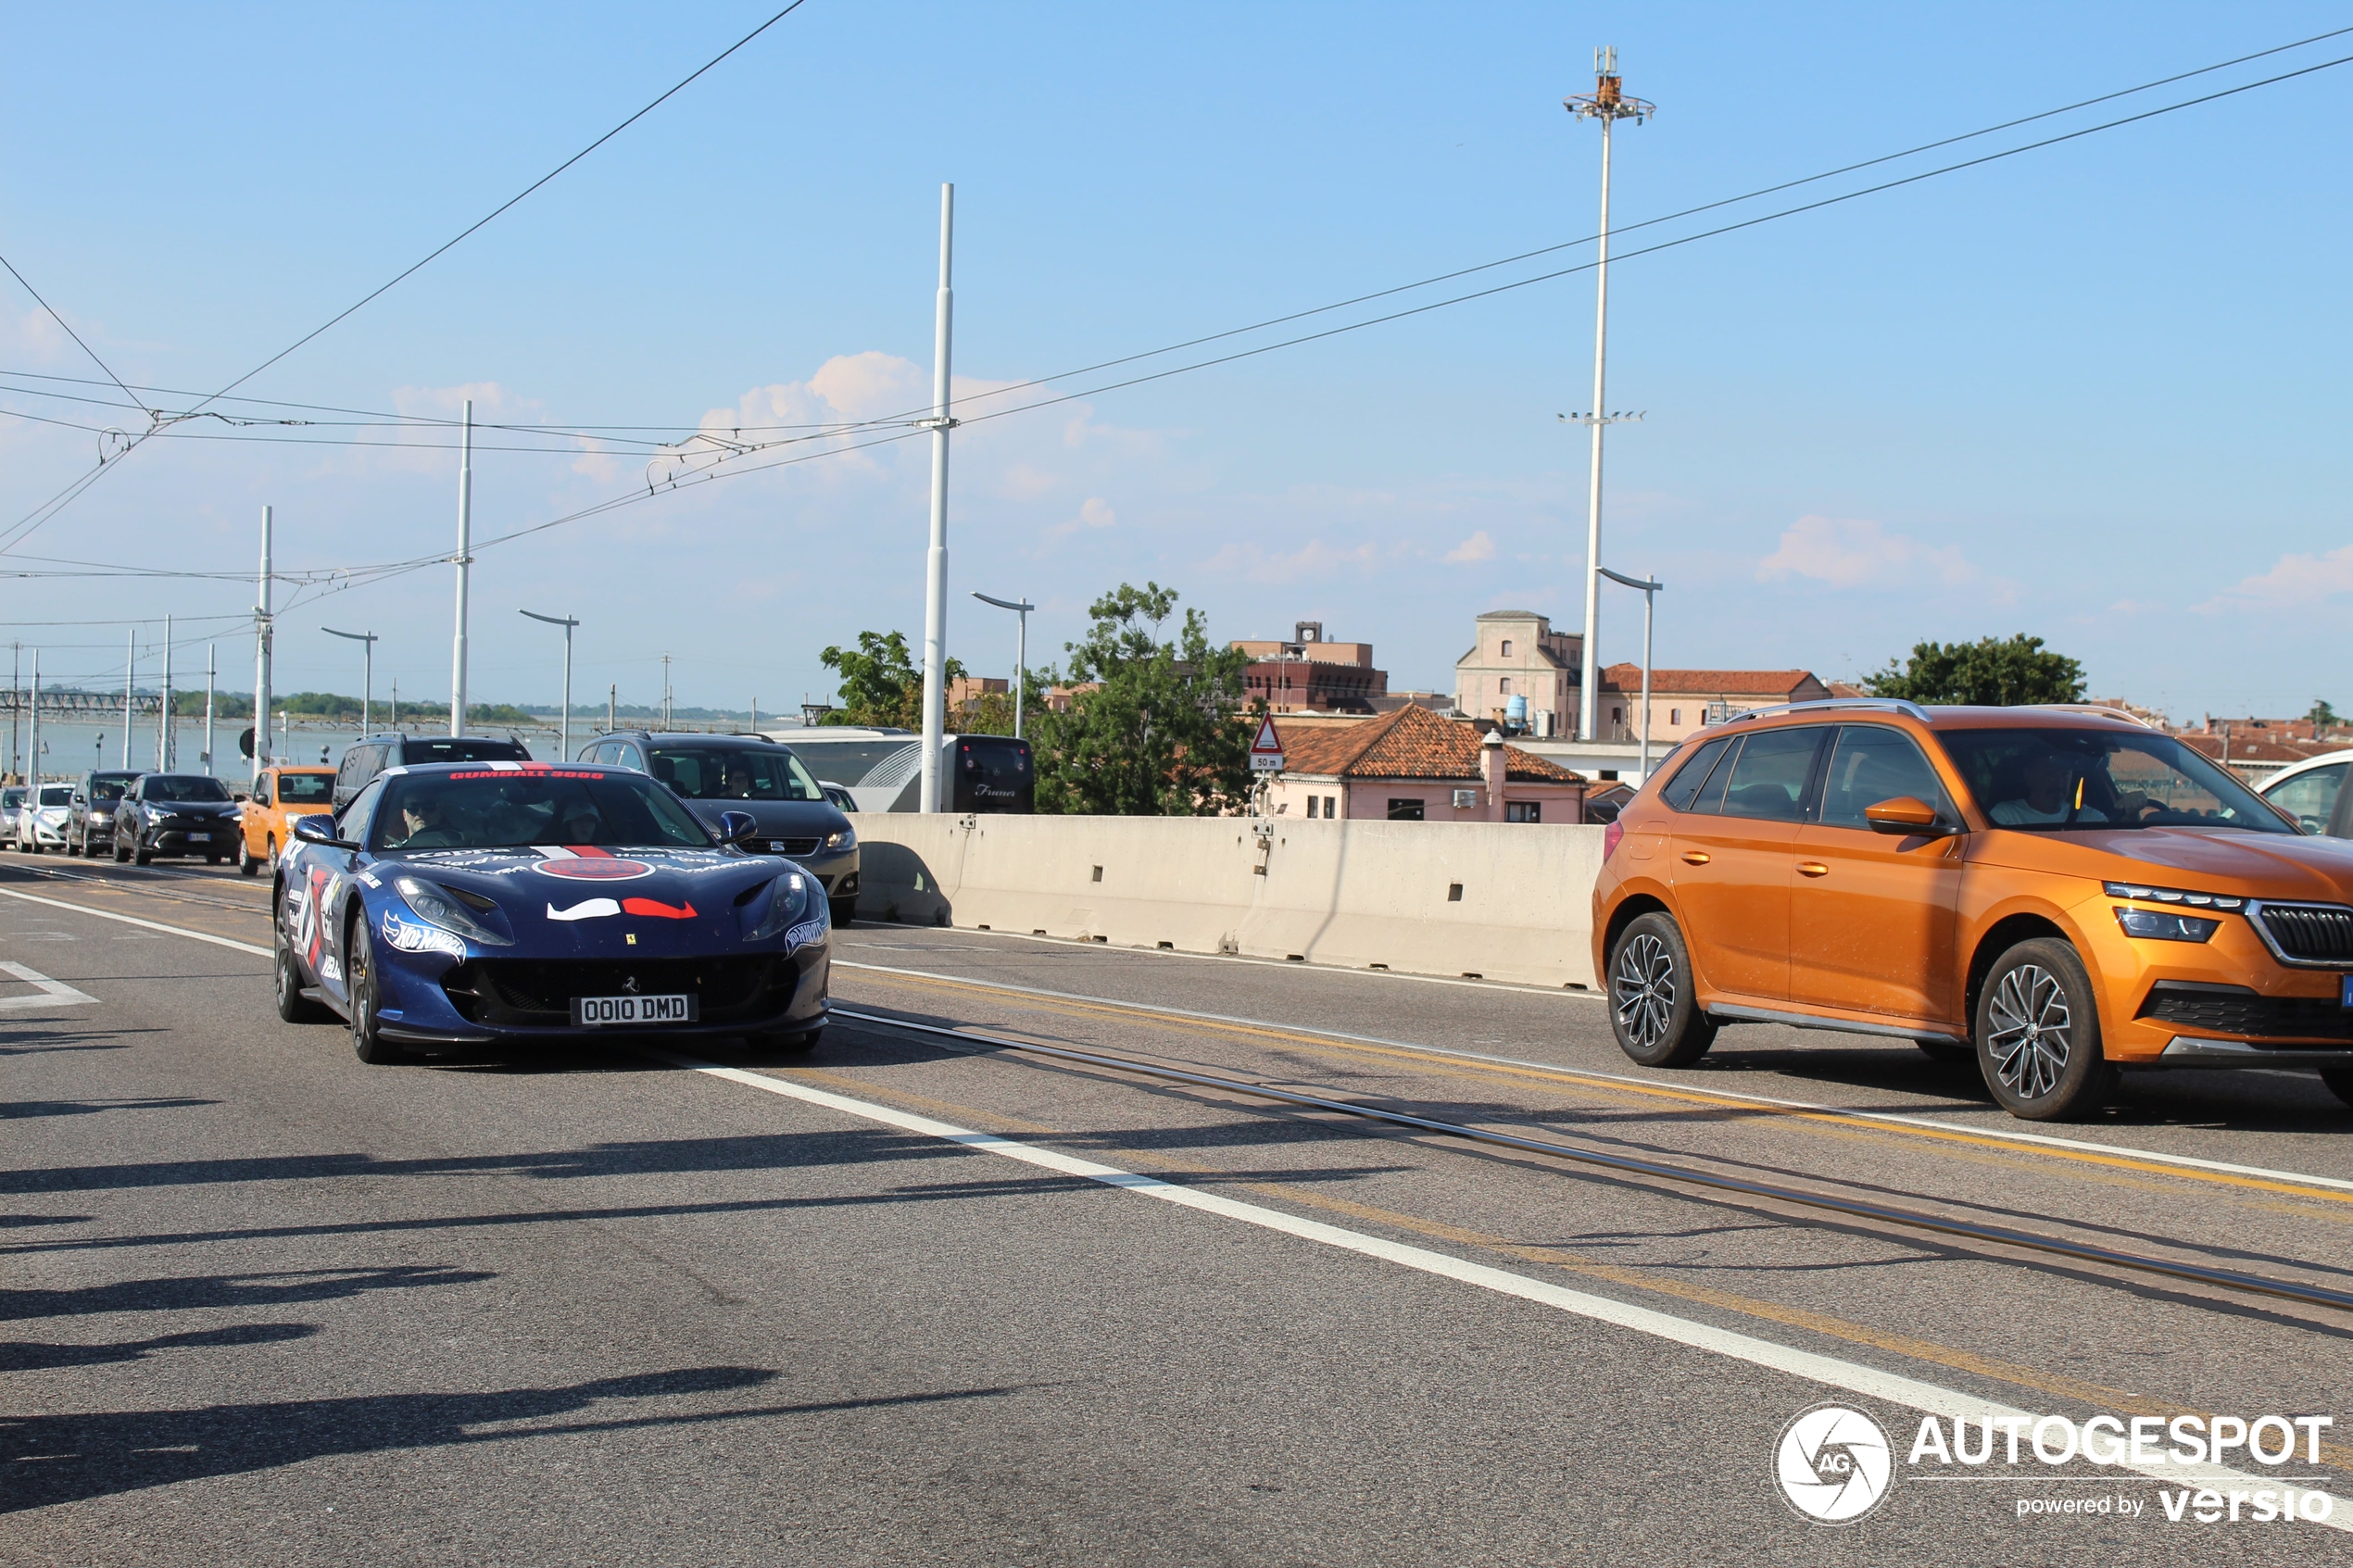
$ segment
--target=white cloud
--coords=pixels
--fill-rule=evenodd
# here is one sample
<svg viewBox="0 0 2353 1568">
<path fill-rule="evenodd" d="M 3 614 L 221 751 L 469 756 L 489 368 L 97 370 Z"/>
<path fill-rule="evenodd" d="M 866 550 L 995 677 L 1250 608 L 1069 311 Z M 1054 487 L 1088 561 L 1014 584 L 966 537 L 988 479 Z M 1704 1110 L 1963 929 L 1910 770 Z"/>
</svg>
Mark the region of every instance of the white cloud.
<svg viewBox="0 0 2353 1568">
<path fill-rule="evenodd" d="M 1496 553 L 1494 543 L 1487 530 L 1480 530 L 1476 532 L 1442 558 L 1449 563 L 1477 563 L 1493 559 Z"/>
<path fill-rule="evenodd" d="M 1114 526 L 1117 520 L 1116 513 L 1104 498 L 1098 496 L 1087 498 L 1075 516 L 1046 530 L 1044 536 L 1051 539 L 1065 537 L 1083 529 L 1105 529 Z"/>
<path fill-rule="evenodd" d="M 2246 578 L 2226 591 L 2195 607 L 2199 612 L 2210 614 L 2232 609 L 2263 609 L 2309 606 L 2338 595 L 2353 593 L 2353 544 L 2321 554 L 2299 553 L 2282 556 L 2269 571 Z"/>
<path fill-rule="evenodd" d="M 1931 546 L 1907 535 L 1891 532 L 1870 520 L 1832 520 L 1808 514 L 1781 534 L 1777 550 L 1758 563 L 1755 575 L 1767 582 L 1790 577 L 1812 579 L 1840 588 L 1893 585 L 1932 578 L 1949 587 L 1977 582 L 1982 574 L 1957 546 Z"/>
</svg>

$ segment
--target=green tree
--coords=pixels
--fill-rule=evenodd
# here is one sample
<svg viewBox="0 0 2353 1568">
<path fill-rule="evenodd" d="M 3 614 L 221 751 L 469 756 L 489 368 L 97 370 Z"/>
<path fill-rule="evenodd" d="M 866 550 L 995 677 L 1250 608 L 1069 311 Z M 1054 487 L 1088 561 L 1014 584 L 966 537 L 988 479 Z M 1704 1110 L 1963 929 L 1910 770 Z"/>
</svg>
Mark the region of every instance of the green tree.
<svg viewBox="0 0 2353 1568">
<path fill-rule="evenodd" d="M 2331 704 L 2326 699 L 2316 699 L 2308 716 L 2318 731 L 2325 731 L 2338 725 L 2342 721 Z"/>
<path fill-rule="evenodd" d="M 1252 786 L 1247 755 L 1252 726 L 1245 711 L 1246 653 L 1212 645 L 1201 612 L 1188 609 L 1176 638 L 1164 641 L 1163 627 L 1175 610 L 1178 593 L 1149 582 L 1141 590 L 1125 583 L 1090 606 L 1091 626 L 1083 641 L 1067 645 L 1068 672 L 1040 671 L 1038 683 L 1082 686 L 1064 713 L 1032 706 L 1028 725 L 1038 761 L 1038 805 L 1039 811 L 1130 815 L 1214 815 L 1243 807 Z"/>
<path fill-rule="evenodd" d="M 822 664 L 840 673 L 841 707 L 823 718 L 824 724 L 919 729 L 922 724 L 922 671 L 912 659 L 906 635 L 896 631 L 886 633 L 860 632 L 856 649 L 828 646 L 820 655 Z M 966 673 L 960 660 L 947 659 L 944 679 L 952 682 Z"/>
<path fill-rule="evenodd" d="M 2045 650 L 2042 638 L 2019 633 L 2006 640 L 1988 636 L 1974 643 L 1944 645 L 1928 641 L 1915 646 L 1907 661 L 1900 667 L 1894 661 L 1863 682 L 1874 695 L 1919 702 L 1980 706 L 2007 706 L 2082 700 L 2085 690 L 2080 661 Z"/>
</svg>

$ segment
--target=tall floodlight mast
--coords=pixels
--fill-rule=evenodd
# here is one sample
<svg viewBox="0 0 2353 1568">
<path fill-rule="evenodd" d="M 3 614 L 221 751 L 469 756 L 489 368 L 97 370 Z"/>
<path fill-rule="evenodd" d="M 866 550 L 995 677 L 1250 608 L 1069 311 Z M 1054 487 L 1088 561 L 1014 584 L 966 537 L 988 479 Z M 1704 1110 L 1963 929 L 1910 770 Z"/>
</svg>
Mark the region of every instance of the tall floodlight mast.
<svg viewBox="0 0 2353 1568">
<path fill-rule="evenodd" d="M 1600 663 L 1597 654 L 1604 439 L 1605 425 L 1639 416 L 1605 412 L 1604 385 L 1612 126 L 1619 119 L 1641 123 L 1655 112 L 1654 104 L 1624 94 L 1613 46 L 1595 49 L 1596 87 L 1592 94 L 1565 99 L 1565 107 L 1574 117 L 1599 120 L 1602 132 L 1602 154 L 1593 394 L 1591 410 L 1569 419 L 1591 428 L 1588 542 L 1586 559 L 1578 738 L 1594 740 Z"/>
</svg>

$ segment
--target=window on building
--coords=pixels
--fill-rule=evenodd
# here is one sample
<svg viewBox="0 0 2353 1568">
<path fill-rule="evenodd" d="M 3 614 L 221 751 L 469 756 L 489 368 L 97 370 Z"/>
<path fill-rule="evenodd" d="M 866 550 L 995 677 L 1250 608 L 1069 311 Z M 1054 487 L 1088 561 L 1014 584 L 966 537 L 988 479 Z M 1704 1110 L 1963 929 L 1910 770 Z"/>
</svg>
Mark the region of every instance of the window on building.
<svg viewBox="0 0 2353 1568">
<path fill-rule="evenodd" d="M 1682 722 L 1681 714 L 1680 708 L 1670 709 L 1670 725 L 1679 725 Z"/>
<path fill-rule="evenodd" d="M 1541 803 L 1537 801 L 1506 801 L 1506 822 L 1541 822 Z"/>
<path fill-rule="evenodd" d="M 1420 798 L 1390 798 L 1387 803 L 1387 819 L 1392 821 L 1420 822 L 1425 820 L 1425 802 Z"/>
<path fill-rule="evenodd" d="M 1312 795 L 1307 797 L 1306 814 L 1311 820 L 1319 817 L 1320 797 Z"/>
<path fill-rule="evenodd" d="M 1327 819 L 1337 818 L 1337 797 L 1333 796 L 1327 796 L 1324 797 L 1324 814 Z"/>
<path fill-rule="evenodd" d="M 1612 708 L 1611 712 L 1612 721 L 1623 721 L 1623 708 Z"/>
<path fill-rule="evenodd" d="M 1500 677 L 1498 683 L 1498 689 L 1499 695 L 1509 695 L 1511 691 L 1511 682 L 1509 677 Z"/>
<path fill-rule="evenodd" d="M 1500 651 L 1500 657 L 1506 658 L 1512 657 L 1513 649 L 1513 642 L 1509 639 L 1504 639 L 1501 641 Z"/>
</svg>

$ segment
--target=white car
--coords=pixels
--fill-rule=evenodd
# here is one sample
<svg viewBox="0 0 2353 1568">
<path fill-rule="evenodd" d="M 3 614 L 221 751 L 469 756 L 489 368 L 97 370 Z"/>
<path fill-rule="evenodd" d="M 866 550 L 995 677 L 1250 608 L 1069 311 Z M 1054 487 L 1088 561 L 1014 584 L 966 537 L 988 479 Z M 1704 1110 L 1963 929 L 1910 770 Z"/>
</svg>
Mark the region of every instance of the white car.
<svg viewBox="0 0 2353 1568">
<path fill-rule="evenodd" d="M 66 844 L 65 828 L 69 817 L 73 787 L 70 784 L 41 784 L 37 804 L 30 800 L 19 808 L 13 837 L 18 848 L 38 854 L 52 847 L 63 849 Z"/>
<path fill-rule="evenodd" d="M 2339 807 L 2353 808 L 2353 797 L 2346 797 L 2343 787 L 2353 766 L 2353 748 L 2323 754 L 2288 766 L 2262 784 L 2259 792 L 2266 800 L 2296 820 L 2309 833 L 2353 838 L 2353 822 Z"/>
<path fill-rule="evenodd" d="M 13 848 L 17 843 L 18 819 L 22 806 L 29 792 L 29 786 L 10 785 L 0 789 L 0 843 Z"/>
</svg>

